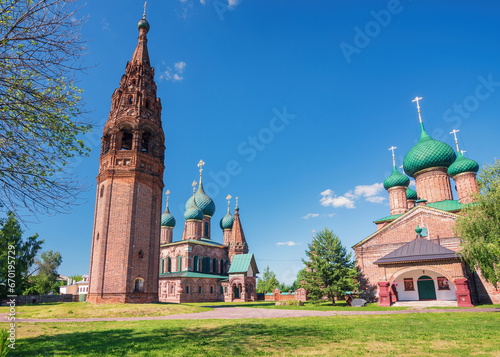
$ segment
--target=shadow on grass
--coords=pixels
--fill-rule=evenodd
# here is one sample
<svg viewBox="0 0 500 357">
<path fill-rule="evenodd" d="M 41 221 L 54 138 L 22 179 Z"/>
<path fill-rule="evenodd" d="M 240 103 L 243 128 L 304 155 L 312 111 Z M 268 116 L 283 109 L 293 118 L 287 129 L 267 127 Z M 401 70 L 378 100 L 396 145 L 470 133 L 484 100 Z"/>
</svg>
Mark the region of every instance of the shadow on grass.
<svg viewBox="0 0 500 357">
<path fill-rule="evenodd" d="M 85 355 L 98 356 L 128 355 L 139 356 L 162 355 L 201 355 L 208 356 L 260 354 L 267 354 L 270 349 L 275 350 L 277 342 L 289 350 L 305 345 L 314 346 L 310 339 L 320 342 L 332 341 L 335 337 L 325 333 L 318 324 L 313 327 L 305 326 L 287 326 L 283 324 L 275 324 L 271 326 L 259 323 L 246 324 L 236 323 L 213 327 L 193 327 L 187 328 L 180 325 L 154 329 L 147 328 L 143 330 L 130 328 L 82 332 L 60 333 L 51 336 L 45 335 L 17 340 L 16 351 L 12 351 L 12 355 L 32 356 L 43 355 L 65 355 L 74 356 Z M 281 343 L 277 341 L 284 339 Z"/>
</svg>

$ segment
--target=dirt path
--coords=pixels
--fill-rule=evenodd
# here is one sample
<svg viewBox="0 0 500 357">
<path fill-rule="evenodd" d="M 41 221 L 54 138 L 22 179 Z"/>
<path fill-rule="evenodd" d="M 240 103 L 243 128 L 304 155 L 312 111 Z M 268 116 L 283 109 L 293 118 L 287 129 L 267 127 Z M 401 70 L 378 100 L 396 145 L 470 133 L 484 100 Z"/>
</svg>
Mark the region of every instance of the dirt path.
<svg viewBox="0 0 500 357">
<path fill-rule="evenodd" d="M 57 322 L 81 322 L 104 321 L 130 321 L 153 320 L 192 319 L 227 319 L 268 318 L 285 318 L 296 317 L 319 316 L 352 315 L 379 315 L 402 314 L 425 313 L 473 312 L 500 312 L 500 308 L 482 308 L 460 309 L 429 309 L 378 311 L 326 311 L 270 309 L 215 306 L 208 306 L 214 308 L 214 310 L 205 312 L 181 314 L 153 317 L 129 317 L 107 318 L 78 318 L 56 319 L 40 319 L 20 318 L 16 317 L 16 322 L 42 323 Z M 0 314 L 0 322 L 7 322 L 7 314 Z"/>
</svg>

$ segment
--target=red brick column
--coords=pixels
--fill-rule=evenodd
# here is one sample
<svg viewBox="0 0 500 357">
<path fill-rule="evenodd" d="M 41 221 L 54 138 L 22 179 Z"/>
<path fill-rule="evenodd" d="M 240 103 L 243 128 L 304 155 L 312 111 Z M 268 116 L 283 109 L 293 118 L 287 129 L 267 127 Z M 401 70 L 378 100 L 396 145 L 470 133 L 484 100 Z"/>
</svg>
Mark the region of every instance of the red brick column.
<svg viewBox="0 0 500 357">
<path fill-rule="evenodd" d="M 379 306 L 390 306 L 391 304 L 390 289 L 390 284 L 389 282 L 381 281 L 383 282 L 378 282 L 379 288 Z"/>
<path fill-rule="evenodd" d="M 454 280 L 454 282 L 456 287 L 456 291 L 457 303 L 458 307 L 471 307 L 475 306 L 471 303 L 471 300 L 470 291 L 468 286 L 467 279 L 463 278 L 458 278 Z"/>
</svg>

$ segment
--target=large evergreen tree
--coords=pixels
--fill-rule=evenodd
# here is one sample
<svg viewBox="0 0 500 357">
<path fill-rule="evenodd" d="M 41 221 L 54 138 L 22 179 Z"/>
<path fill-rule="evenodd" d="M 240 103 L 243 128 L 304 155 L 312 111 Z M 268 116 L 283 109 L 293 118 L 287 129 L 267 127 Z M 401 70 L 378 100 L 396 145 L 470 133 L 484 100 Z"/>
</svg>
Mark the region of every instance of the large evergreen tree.
<svg viewBox="0 0 500 357">
<path fill-rule="evenodd" d="M 21 295 L 27 286 L 29 277 L 32 272 L 31 269 L 35 262 L 35 258 L 44 241 L 39 239 L 37 233 L 23 241 L 22 237 L 23 233 L 19 223 L 13 213 L 9 212 L 6 218 L 0 220 L 0 297 L 4 297 L 7 295 Z M 7 264 L 14 260 L 14 265 Z M 9 285 L 13 285 L 12 291 Z M 14 254 L 8 253 L 14 251 Z M 8 284 L 13 282 L 15 284 Z"/>
<path fill-rule="evenodd" d="M 338 236 L 333 234 L 333 232 L 325 228 L 323 231 L 317 233 L 314 237 L 312 243 L 308 245 L 308 250 L 306 251 L 309 261 L 302 260 L 307 268 L 302 272 L 305 283 L 301 286 L 308 290 L 308 298 L 314 301 L 318 301 L 326 297 L 335 305 L 335 298 L 343 296 L 345 291 L 353 291 L 357 286 L 355 279 L 357 275 L 357 270 L 354 262 L 351 258 L 351 255 L 342 244 Z"/>
<path fill-rule="evenodd" d="M 496 286 L 500 281 L 500 160 L 498 160 L 492 165 L 485 165 L 478 175 L 478 182 L 480 194 L 476 195 L 476 202 L 464 208 L 456 222 L 455 230 L 457 235 L 461 237 L 461 244 L 463 248 L 461 253 L 467 263 L 472 267 L 480 270 L 485 279 Z"/>
</svg>

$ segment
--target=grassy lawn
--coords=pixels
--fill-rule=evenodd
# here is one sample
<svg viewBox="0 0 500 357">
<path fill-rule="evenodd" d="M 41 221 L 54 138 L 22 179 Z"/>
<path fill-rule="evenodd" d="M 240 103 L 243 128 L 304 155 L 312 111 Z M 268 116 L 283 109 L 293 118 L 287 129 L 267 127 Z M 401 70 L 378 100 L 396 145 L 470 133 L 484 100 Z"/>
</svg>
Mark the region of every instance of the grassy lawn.
<svg viewBox="0 0 500 357">
<path fill-rule="evenodd" d="M 350 356 L 378 355 L 391 356 L 410 355 L 468 356 L 473 355 L 500 356 L 500 313 L 453 313 L 406 314 L 398 315 L 311 317 L 301 318 L 226 320 L 174 320 L 119 322 L 55 323 L 19 323 L 16 348 L 10 355 L 37 356 L 55 355 L 74 356 L 254 356 L 269 355 L 286 356 L 307 355 Z M 7 325 L 3 322 L 0 327 Z"/>
<path fill-rule="evenodd" d="M 23 318 L 36 318 L 40 319 L 63 318 L 94 318 L 117 317 L 163 316 L 167 315 L 207 311 L 212 309 L 206 307 L 175 304 L 160 303 L 156 304 L 104 304 L 96 305 L 88 303 L 78 302 L 72 303 L 53 303 L 30 305 L 16 306 L 16 313 L 20 313 L 18 317 Z M 0 313 L 8 313 L 9 307 L 0 307 Z"/>
</svg>

